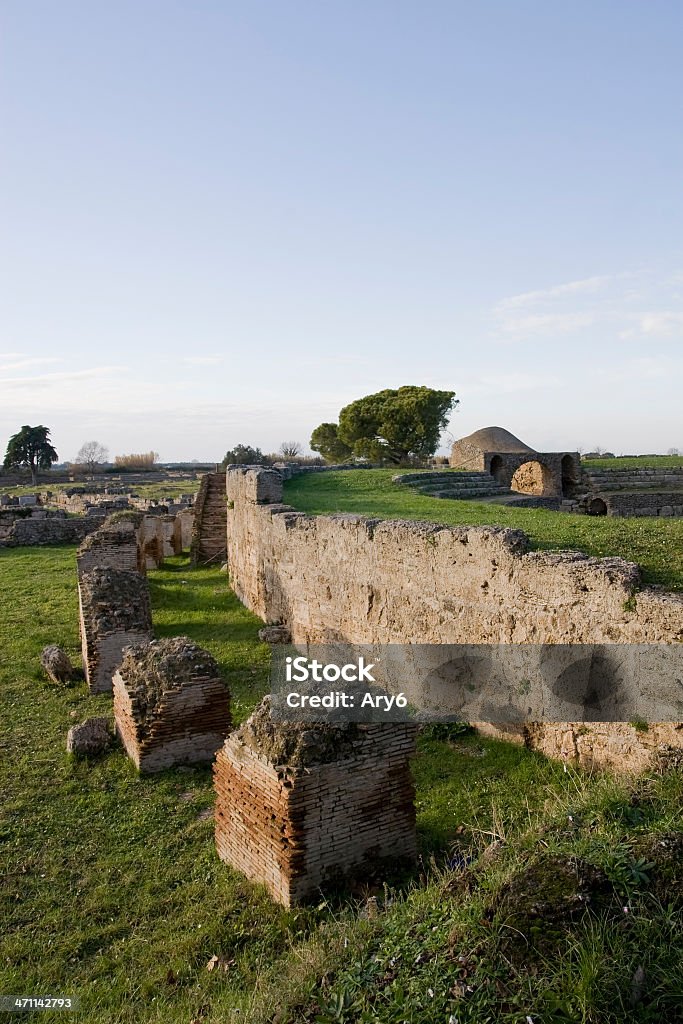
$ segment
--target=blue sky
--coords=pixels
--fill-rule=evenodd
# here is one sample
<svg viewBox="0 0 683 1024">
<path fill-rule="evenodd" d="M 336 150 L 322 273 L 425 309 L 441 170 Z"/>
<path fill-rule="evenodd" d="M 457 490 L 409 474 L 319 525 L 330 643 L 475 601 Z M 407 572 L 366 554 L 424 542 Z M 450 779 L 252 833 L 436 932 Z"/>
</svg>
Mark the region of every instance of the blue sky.
<svg viewBox="0 0 683 1024">
<path fill-rule="evenodd" d="M 154 449 L 165 459 L 218 459 L 238 441 L 273 450 L 286 438 L 307 444 L 312 428 L 364 393 L 411 383 L 453 389 L 461 401 L 449 428 L 455 438 L 487 425 L 504 425 L 533 446 L 647 452 L 683 446 L 680 391 L 683 366 L 682 96 L 683 5 L 676 1 L 550 3 L 545 0 L 285 2 L 6 0 L 0 6 L 1 236 L 0 447 L 22 423 L 47 423 L 61 457 L 71 459 L 85 440 L 98 439 L 114 453 Z"/>
</svg>

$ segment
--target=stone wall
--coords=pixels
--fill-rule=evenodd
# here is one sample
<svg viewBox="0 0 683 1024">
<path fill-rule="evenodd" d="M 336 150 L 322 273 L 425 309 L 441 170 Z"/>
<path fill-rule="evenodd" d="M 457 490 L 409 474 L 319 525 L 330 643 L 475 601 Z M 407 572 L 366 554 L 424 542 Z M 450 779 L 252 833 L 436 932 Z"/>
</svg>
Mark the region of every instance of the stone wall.
<svg viewBox="0 0 683 1024">
<path fill-rule="evenodd" d="M 359 643 L 624 643 L 679 642 L 683 639 L 683 597 L 641 587 L 638 566 L 619 558 L 594 559 L 575 552 L 554 553 L 528 550 L 528 538 L 520 531 L 494 527 L 447 527 L 431 523 L 371 520 L 351 515 L 311 517 L 280 503 L 281 481 L 275 471 L 232 469 L 227 476 L 228 520 L 228 560 L 232 586 L 240 599 L 264 621 L 286 623 L 295 643 L 340 640 Z M 637 733 L 621 767 L 633 767 L 644 744 Z M 561 726 L 544 725 L 549 744 Z M 538 730 L 527 738 L 532 745 L 541 745 Z M 603 757 L 601 744 L 596 744 L 596 758 Z M 682 744 L 683 734 L 674 731 Z"/>
<path fill-rule="evenodd" d="M 590 488 L 597 491 L 612 490 L 654 489 L 669 490 L 676 488 L 683 490 L 683 467 L 663 469 L 651 468 L 629 469 L 622 470 L 616 469 L 595 469 L 583 467 L 583 476 Z"/>
<path fill-rule="evenodd" d="M 114 712 L 116 727 L 126 751 L 141 773 L 156 772 L 179 764 L 211 761 L 231 729 L 229 693 L 212 656 L 184 636 L 128 647 L 113 678 Z"/>
<path fill-rule="evenodd" d="M 282 621 L 290 627 L 294 642 L 323 642 L 334 639 L 365 643 L 529 643 L 673 642 L 683 640 L 683 597 L 647 589 L 639 590 L 640 572 L 636 565 L 618 558 L 595 559 L 576 552 L 557 553 L 528 550 L 528 538 L 520 531 L 497 527 L 449 527 L 426 522 L 372 520 L 352 515 L 310 517 L 278 502 L 282 482 L 273 470 L 232 470 L 227 474 L 228 520 L 228 560 L 232 587 L 243 602 L 265 621 Z"/>
<path fill-rule="evenodd" d="M 80 629 L 84 672 L 91 693 L 111 691 L 113 675 L 120 663 L 126 646 L 152 640 L 151 609 L 147 579 L 138 572 L 109 568 L 97 568 L 79 574 L 78 583 Z"/>
<path fill-rule="evenodd" d="M 84 540 L 77 553 L 77 566 L 79 575 L 97 568 L 112 568 L 131 571 L 136 571 L 141 567 L 138 551 L 138 542 L 136 526 L 132 521 L 124 521 L 115 523 L 104 523 Z"/>
<path fill-rule="evenodd" d="M 191 548 L 191 563 L 194 567 L 224 562 L 226 557 L 226 542 L 225 538 L 226 518 L 226 506 L 225 473 L 209 473 L 202 477 L 194 508 L 194 518 Z"/>
<path fill-rule="evenodd" d="M 642 490 L 634 492 L 606 491 L 597 493 L 593 492 L 586 496 L 581 503 L 590 506 L 590 502 L 598 498 L 604 502 L 609 516 L 625 517 L 644 516 L 649 517 L 658 516 L 662 517 L 683 516 L 683 490 L 676 492 L 651 492 Z"/>
<path fill-rule="evenodd" d="M 64 515 L 52 514 L 44 510 L 36 510 L 29 516 L 17 515 L 10 511 L 0 513 L 0 546 L 12 547 L 21 546 L 41 546 L 79 543 L 102 524 L 102 519 L 90 518 L 68 518 Z"/>
<path fill-rule="evenodd" d="M 406 725 L 367 725 L 319 728 L 273 725 L 269 718 L 270 711 L 267 698 L 247 723 L 229 736 L 217 755 L 213 773 L 216 792 L 216 846 L 219 857 L 251 879 L 265 884 L 274 898 L 286 906 L 302 902 L 335 877 L 348 876 L 382 858 L 416 858 L 414 791 L 408 760 L 414 752 L 415 729 Z"/>
</svg>

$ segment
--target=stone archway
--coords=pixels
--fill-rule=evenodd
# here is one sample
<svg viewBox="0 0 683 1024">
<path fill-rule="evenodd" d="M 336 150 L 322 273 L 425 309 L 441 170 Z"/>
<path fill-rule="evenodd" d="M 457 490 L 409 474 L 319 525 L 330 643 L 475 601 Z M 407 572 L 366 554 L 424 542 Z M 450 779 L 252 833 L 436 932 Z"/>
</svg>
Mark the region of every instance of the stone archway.
<svg viewBox="0 0 683 1024">
<path fill-rule="evenodd" d="M 489 471 L 492 476 L 500 483 L 506 483 L 504 476 L 504 459 L 499 455 L 494 455 L 491 461 Z"/>
<path fill-rule="evenodd" d="M 579 483 L 577 469 L 574 457 L 566 453 L 562 458 L 561 463 L 561 478 L 562 496 L 566 498 L 570 498 L 574 496 Z"/>
<path fill-rule="evenodd" d="M 512 490 L 522 493 L 538 496 L 551 496 L 556 494 L 555 480 L 551 468 L 536 460 L 529 460 L 518 467 L 513 475 L 510 486 Z"/>
<path fill-rule="evenodd" d="M 602 498 L 597 497 L 591 499 L 589 502 L 586 510 L 588 515 L 595 516 L 603 516 L 607 515 L 607 506 L 605 502 Z"/>
</svg>

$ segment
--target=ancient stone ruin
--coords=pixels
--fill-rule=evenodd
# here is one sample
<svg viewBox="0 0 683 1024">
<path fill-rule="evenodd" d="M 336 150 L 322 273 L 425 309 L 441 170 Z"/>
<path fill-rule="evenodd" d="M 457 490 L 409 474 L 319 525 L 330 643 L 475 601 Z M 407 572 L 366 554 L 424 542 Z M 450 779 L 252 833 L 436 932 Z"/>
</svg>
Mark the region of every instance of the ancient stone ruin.
<svg viewBox="0 0 683 1024">
<path fill-rule="evenodd" d="M 227 472 L 228 522 L 228 555 L 233 589 L 242 602 L 266 622 L 277 622 L 289 628 L 294 644 L 333 642 L 423 644 L 509 644 L 680 643 L 683 638 L 683 596 L 641 586 L 639 566 L 618 558 L 594 559 L 578 552 L 529 551 L 527 536 L 520 531 L 494 527 L 447 527 L 432 523 L 369 520 L 355 515 L 309 516 L 281 503 L 281 478 L 273 470 L 236 468 Z M 683 747 L 683 730 L 651 726 L 648 734 L 622 722 L 628 734 L 611 745 L 600 738 L 601 728 L 583 724 L 573 757 L 628 770 L 636 769 L 659 742 Z M 565 725 L 548 723 L 525 734 L 528 745 L 550 750 Z M 594 734 L 593 756 L 588 749 Z"/>
<path fill-rule="evenodd" d="M 141 568 L 138 547 L 136 523 L 130 519 L 107 521 L 85 539 L 77 553 L 77 566 L 79 576 L 94 569 L 111 568 L 130 571 L 137 571 Z"/>
<path fill-rule="evenodd" d="M 108 717 L 93 717 L 71 727 L 67 733 L 66 748 L 67 752 L 79 757 L 95 756 L 106 751 L 111 744 L 112 738 Z"/>
<path fill-rule="evenodd" d="M 141 773 L 155 772 L 180 764 L 211 761 L 231 728 L 229 692 L 213 657 L 186 637 L 175 637 L 132 646 L 127 649 L 113 679 L 114 713 L 117 731 L 126 751 Z"/>
<path fill-rule="evenodd" d="M 75 677 L 75 671 L 68 655 L 62 648 L 56 645 L 48 645 L 42 650 L 40 659 L 41 665 L 49 679 L 53 682 L 58 683 L 67 683 Z"/>
<path fill-rule="evenodd" d="M 581 477 L 580 458 L 578 452 L 537 452 L 502 427 L 487 427 L 455 442 L 452 448 L 450 460 L 451 467 L 461 470 L 487 474 L 503 487 L 521 493 L 545 497 L 572 497 Z"/>
<path fill-rule="evenodd" d="M 87 682 L 91 693 L 111 691 L 114 672 L 120 663 L 126 646 L 151 640 L 152 636 L 151 609 L 147 579 L 136 571 L 107 568 L 97 568 L 79 574 L 78 584 L 80 625 L 83 664 Z"/>
<path fill-rule="evenodd" d="M 224 562 L 226 558 L 226 506 L 225 473 L 209 473 L 202 477 L 195 504 L 195 510 L 191 548 L 191 563 L 194 567 Z"/>
<path fill-rule="evenodd" d="M 414 752 L 415 728 L 409 725 L 319 725 L 272 722 L 268 697 L 264 700 L 250 719 L 229 736 L 217 754 L 214 770 L 216 797 L 216 846 L 219 857 L 252 880 L 264 883 L 274 898 L 288 907 L 309 898 L 324 884 L 336 878 L 357 874 L 378 858 L 416 858 L 414 790 L 408 761 Z"/>
</svg>

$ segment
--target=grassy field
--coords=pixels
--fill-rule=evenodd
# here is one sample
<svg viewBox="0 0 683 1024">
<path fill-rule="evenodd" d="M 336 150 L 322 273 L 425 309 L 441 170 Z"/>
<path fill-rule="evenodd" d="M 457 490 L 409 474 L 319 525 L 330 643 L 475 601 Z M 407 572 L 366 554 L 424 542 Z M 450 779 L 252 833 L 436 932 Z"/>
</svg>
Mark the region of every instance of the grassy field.
<svg viewBox="0 0 683 1024">
<path fill-rule="evenodd" d="M 617 555 L 640 563 L 645 583 L 662 585 L 674 590 L 683 591 L 683 519 L 589 517 L 538 509 L 524 509 L 484 502 L 432 498 L 419 494 L 406 486 L 392 483 L 393 470 L 358 470 L 305 475 L 293 478 L 285 484 L 285 500 L 298 509 L 314 514 L 353 512 L 373 518 L 427 520 L 453 525 L 499 525 L 525 530 L 534 548 L 555 550 L 572 549 L 600 557 Z"/>
<path fill-rule="evenodd" d="M 77 488 L 81 488 L 87 491 L 91 486 L 102 487 L 109 483 L 116 487 L 123 487 L 142 497 L 157 499 L 173 498 L 185 494 L 195 494 L 199 487 L 200 480 L 170 480 L 145 483 L 131 483 L 127 486 L 125 477 L 119 481 L 110 481 L 106 475 L 99 475 L 92 480 L 85 480 L 74 482 L 59 482 L 53 483 L 42 479 L 35 487 L 29 484 L 3 485 L 0 476 L 0 494 L 15 496 L 38 493 L 48 490 L 56 492 Z"/>
<path fill-rule="evenodd" d="M 585 468 L 593 469 L 626 470 L 633 469 L 656 468 L 664 469 L 673 468 L 683 468 L 683 455 L 644 455 L 642 456 L 623 456 L 610 458 L 583 459 L 582 464 Z"/>
<path fill-rule="evenodd" d="M 77 994 L 83 1005 L 76 1019 L 96 1024 L 152 1022 L 212 1024 L 317 1021 L 323 1024 L 484 1022 L 558 1022 L 681 1021 L 683 937 L 677 923 L 683 900 L 680 869 L 649 868 L 652 837 L 682 830 L 683 785 L 680 768 L 628 783 L 563 768 L 521 748 L 467 734 L 424 734 L 415 763 L 421 867 L 410 881 L 376 873 L 355 890 L 289 913 L 273 904 L 263 891 L 218 862 L 213 848 L 210 770 L 181 768 L 140 779 L 119 748 L 90 763 L 74 761 L 63 750 L 69 724 L 110 709 L 110 696 L 88 697 L 83 683 L 55 686 L 40 674 L 38 655 L 46 642 L 60 642 L 76 660 L 78 648 L 74 548 L 0 550 L 2 738 L 0 836 L 4 882 L 1 895 L 0 994 Z M 217 570 L 192 570 L 180 558 L 150 576 L 157 635 L 187 634 L 214 652 L 234 693 L 236 718 L 246 715 L 265 690 L 268 649 L 257 641 L 258 621 L 239 605 Z M 557 905 L 555 855 L 566 863 L 571 854 L 583 856 L 602 871 L 610 892 L 585 915 L 542 922 L 511 919 L 504 890 L 539 861 Z M 379 913 L 369 918 L 365 910 L 368 895 L 377 895 Z M 220 956 L 227 970 L 206 970 L 212 956 Z M 634 980 L 642 966 L 646 981 L 634 998 Z M 46 1012 L 40 1020 L 65 1019 Z"/>
</svg>

